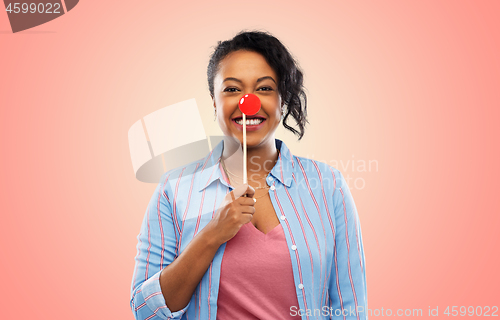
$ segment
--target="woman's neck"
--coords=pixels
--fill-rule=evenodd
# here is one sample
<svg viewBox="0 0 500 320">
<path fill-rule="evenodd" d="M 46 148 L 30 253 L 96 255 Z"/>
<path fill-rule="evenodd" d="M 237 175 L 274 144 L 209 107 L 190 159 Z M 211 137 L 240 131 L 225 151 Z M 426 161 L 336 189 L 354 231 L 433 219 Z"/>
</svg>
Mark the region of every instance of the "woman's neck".
<svg viewBox="0 0 500 320">
<path fill-rule="evenodd" d="M 249 180 L 256 180 L 267 175 L 276 164 L 278 157 L 278 150 L 276 149 L 275 140 L 273 139 L 266 143 L 253 147 L 247 147 L 247 174 Z M 222 159 L 227 170 L 234 175 L 241 177 L 243 177 L 243 153 L 242 146 L 239 141 L 232 138 L 226 138 L 224 140 L 224 147 Z M 242 179 L 236 182 L 242 183 Z"/>
</svg>

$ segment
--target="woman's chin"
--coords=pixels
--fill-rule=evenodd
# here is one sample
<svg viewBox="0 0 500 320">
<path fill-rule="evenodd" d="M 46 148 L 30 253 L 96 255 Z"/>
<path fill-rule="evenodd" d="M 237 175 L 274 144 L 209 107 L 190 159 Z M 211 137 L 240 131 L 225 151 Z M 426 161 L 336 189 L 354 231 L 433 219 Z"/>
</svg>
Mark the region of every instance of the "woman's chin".
<svg viewBox="0 0 500 320">
<path fill-rule="evenodd" d="M 256 131 L 247 131 L 246 139 L 247 147 L 248 148 L 261 145 L 264 141 L 269 136 L 268 131 L 269 130 L 260 130 Z M 230 138 L 234 139 L 235 144 L 237 142 L 242 145 L 243 145 L 243 134 L 241 131 L 237 130 L 232 131 L 232 129 Z"/>
</svg>

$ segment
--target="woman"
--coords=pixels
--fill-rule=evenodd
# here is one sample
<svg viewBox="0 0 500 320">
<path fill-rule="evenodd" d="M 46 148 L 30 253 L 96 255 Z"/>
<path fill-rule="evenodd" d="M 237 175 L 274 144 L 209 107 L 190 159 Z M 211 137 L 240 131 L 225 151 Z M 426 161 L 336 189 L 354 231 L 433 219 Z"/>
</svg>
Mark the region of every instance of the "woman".
<svg viewBox="0 0 500 320">
<path fill-rule="evenodd" d="M 278 39 L 265 32 L 242 32 L 229 41 L 219 42 L 210 60 L 207 75 L 216 118 L 226 138 L 204 158 L 164 174 L 149 204 L 138 239 L 136 262 L 131 293 L 131 306 L 136 319 L 216 319 L 220 320 L 251 319 L 366 319 L 367 303 L 364 253 L 357 211 L 348 187 L 341 173 L 330 165 L 293 155 L 283 142 L 275 138 L 275 132 L 282 119 L 284 126 L 302 138 L 306 121 L 306 96 L 303 89 L 303 77 L 291 55 Z M 238 107 L 239 98 L 248 93 L 253 93 L 261 99 L 261 108 L 255 116 L 247 118 L 247 134 L 248 184 L 243 184 L 241 163 L 242 115 Z M 286 123 L 290 116 L 296 121 L 299 131 Z"/>
</svg>

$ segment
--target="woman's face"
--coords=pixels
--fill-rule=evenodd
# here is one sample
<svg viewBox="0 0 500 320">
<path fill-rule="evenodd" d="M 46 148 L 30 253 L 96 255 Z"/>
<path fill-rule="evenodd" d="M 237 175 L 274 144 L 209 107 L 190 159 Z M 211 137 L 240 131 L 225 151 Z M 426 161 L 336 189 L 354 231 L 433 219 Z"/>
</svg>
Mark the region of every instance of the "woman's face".
<svg viewBox="0 0 500 320">
<path fill-rule="evenodd" d="M 261 109 L 253 116 L 247 116 L 247 147 L 257 146 L 267 142 L 274 144 L 274 134 L 281 120 L 281 98 L 278 92 L 278 79 L 276 74 L 261 54 L 250 51 L 239 50 L 229 54 L 219 63 L 219 70 L 214 79 L 214 95 L 213 99 L 219 125 L 225 135 L 237 138 L 242 144 L 243 138 L 242 113 L 239 109 L 239 101 L 245 94 L 252 93 L 259 97 L 261 104 Z M 253 118 L 260 118 L 257 120 L 248 120 Z"/>
</svg>

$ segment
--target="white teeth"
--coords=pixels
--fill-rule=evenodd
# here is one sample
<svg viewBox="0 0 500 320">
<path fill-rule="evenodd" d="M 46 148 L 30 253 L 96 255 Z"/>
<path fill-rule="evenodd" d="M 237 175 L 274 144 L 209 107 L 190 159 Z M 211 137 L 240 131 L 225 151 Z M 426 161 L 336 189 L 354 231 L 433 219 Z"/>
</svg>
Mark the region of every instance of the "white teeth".
<svg viewBox="0 0 500 320">
<path fill-rule="evenodd" d="M 263 122 L 265 120 L 261 119 L 248 119 L 250 120 L 246 120 L 246 125 L 257 125 Z M 235 121 L 240 125 L 243 125 L 243 120 L 241 119 Z"/>
</svg>

